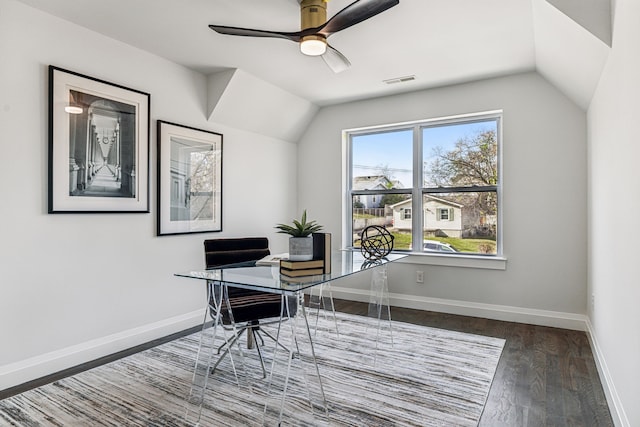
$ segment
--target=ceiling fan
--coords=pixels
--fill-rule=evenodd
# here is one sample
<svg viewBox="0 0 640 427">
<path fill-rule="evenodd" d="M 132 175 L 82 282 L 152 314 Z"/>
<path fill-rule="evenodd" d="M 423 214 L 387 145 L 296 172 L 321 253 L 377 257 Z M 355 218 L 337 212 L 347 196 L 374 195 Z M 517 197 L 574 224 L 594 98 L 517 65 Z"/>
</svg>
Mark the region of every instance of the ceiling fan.
<svg viewBox="0 0 640 427">
<path fill-rule="evenodd" d="M 400 0 L 357 0 L 344 8 L 328 20 L 326 18 L 326 4 L 328 0 L 299 0 L 301 17 L 301 31 L 289 32 L 272 31 L 215 25 L 209 25 L 210 28 L 220 34 L 241 36 L 279 38 L 290 40 L 300 44 L 301 53 L 311 56 L 321 56 L 329 67 L 336 73 L 346 70 L 351 65 L 347 58 L 327 43 L 327 38 L 331 35 L 368 19 L 398 4 Z"/>
</svg>

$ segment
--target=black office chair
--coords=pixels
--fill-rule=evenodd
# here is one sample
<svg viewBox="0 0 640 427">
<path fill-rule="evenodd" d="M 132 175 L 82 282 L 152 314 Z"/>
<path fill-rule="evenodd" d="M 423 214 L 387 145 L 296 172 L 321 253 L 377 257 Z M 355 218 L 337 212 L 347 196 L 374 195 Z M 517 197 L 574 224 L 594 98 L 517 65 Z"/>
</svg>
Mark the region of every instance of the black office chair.
<svg viewBox="0 0 640 427">
<path fill-rule="evenodd" d="M 207 287 L 210 315 L 214 320 L 219 314 L 222 327 L 236 331 L 235 335 L 218 348 L 218 354 L 225 349 L 211 369 L 212 374 L 240 337 L 246 332 L 249 346 L 255 345 L 259 356 L 264 378 L 266 374 L 262 352 L 260 346 L 264 346 L 263 335 L 269 338 L 288 351 L 275 337 L 268 332 L 260 328 L 261 324 L 279 322 L 282 317 L 293 316 L 297 308 L 295 298 L 287 298 L 283 307 L 283 299 L 281 294 L 233 287 L 223 286 L 220 282 L 210 281 Z M 263 237 L 210 239 L 204 241 L 206 269 L 210 269 L 223 266 L 231 268 L 251 265 L 256 261 L 270 254 L 268 239 Z M 224 299 L 222 292 L 228 293 Z"/>
</svg>

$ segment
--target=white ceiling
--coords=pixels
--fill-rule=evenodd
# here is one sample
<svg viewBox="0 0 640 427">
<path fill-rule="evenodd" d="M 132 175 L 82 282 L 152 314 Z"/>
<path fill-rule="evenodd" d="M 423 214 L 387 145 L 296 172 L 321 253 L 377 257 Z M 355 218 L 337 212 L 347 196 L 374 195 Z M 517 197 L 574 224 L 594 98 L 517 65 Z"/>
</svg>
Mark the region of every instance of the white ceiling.
<svg viewBox="0 0 640 427">
<path fill-rule="evenodd" d="M 352 68 L 335 75 L 321 59 L 302 55 L 296 44 L 287 40 L 226 36 L 217 34 L 207 27 L 214 24 L 283 31 L 297 31 L 299 27 L 299 8 L 297 0 L 113 0 L 90 1 L 84 0 L 20 0 L 24 3 L 208 75 L 231 68 L 238 68 L 320 106 L 383 95 L 451 84 L 536 69 L 533 2 L 537 0 L 400 0 L 400 4 L 364 22 L 331 36 L 329 42 L 352 62 Z M 347 6 L 353 0 L 329 0 L 328 17 Z M 411 82 L 388 85 L 382 81 L 413 74 L 417 78 Z"/>
<path fill-rule="evenodd" d="M 331 36 L 329 42 L 352 62 L 352 68 L 335 75 L 320 58 L 303 56 L 294 42 L 279 39 L 228 36 L 217 34 L 207 27 L 212 24 L 281 31 L 298 31 L 300 21 L 298 0 L 19 0 L 21 2 L 208 75 L 232 69 L 238 69 L 319 106 L 465 82 L 526 71 L 536 70 L 585 111 L 588 107 L 610 50 L 612 32 L 609 0 L 400 0 L 400 4 L 370 19 Z M 328 17 L 332 16 L 354 0 L 328 0 Z M 382 81 L 415 74 L 415 81 L 387 85 Z"/>
</svg>

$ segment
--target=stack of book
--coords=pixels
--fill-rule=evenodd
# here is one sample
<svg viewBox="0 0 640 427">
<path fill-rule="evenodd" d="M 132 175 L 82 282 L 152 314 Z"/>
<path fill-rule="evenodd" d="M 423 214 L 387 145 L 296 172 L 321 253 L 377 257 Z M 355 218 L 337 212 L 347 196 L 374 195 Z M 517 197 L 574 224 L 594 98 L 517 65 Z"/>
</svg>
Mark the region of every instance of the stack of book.
<svg viewBox="0 0 640 427">
<path fill-rule="evenodd" d="M 308 261 L 293 261 L 285 259 L 280 260 L 280 273 L 289 278 L 293 278 L 325 274 L 331 273 L 331 233 L 313 233 L 313 259 Z"/>
<path fill-rule="evenodd" d="M 324 261 L 321 259 L 318 260 L 302 261 L 280 260 L 280 273 L 285 276 L 290 277 L 298 277 L 324 274 Z"/>
</svg>

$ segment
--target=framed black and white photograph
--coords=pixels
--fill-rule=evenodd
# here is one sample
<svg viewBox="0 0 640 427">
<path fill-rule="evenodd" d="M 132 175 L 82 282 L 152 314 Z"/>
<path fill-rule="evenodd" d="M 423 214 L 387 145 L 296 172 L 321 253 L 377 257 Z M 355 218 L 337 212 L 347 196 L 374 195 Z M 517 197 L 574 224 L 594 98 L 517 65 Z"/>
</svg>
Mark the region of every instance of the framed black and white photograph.
<svg viewBox="0 0 640 427">
<path fill-rule="evenodd" d="M 49 65 L 49 182 L 48 213 L 94 213 L 149 212 L 149 123 L 150 94 Z"/>
<path fill-rule="evenodd" d="M 158 157 L 158 235 L 212 232 L 222 231 L 222 134 L 162 121 L 157 121 Z"/>
</svg>

